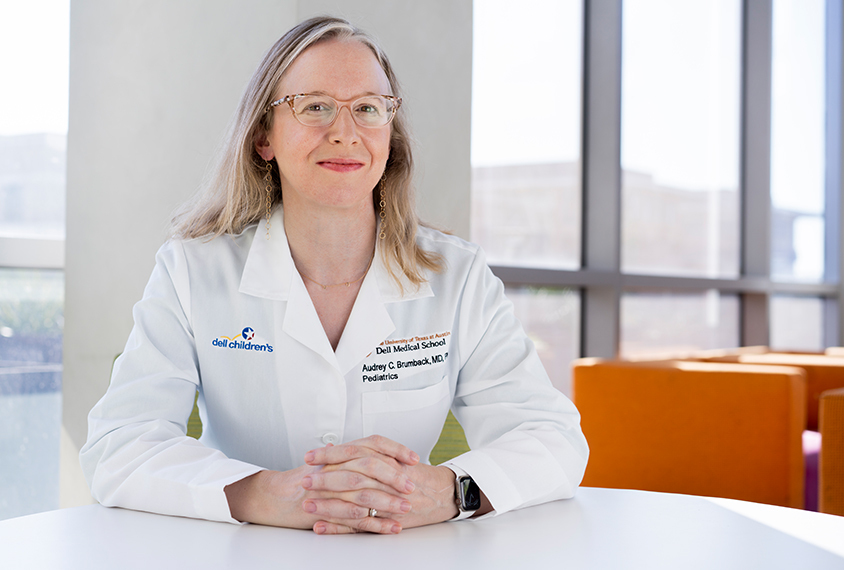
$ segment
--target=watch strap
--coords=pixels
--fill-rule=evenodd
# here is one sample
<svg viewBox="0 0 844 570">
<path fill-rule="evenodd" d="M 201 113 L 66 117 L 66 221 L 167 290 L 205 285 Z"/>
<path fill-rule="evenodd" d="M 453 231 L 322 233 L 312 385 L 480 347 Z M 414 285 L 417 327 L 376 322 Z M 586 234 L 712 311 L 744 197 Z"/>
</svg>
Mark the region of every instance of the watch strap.
<svg viewBox="0 0 844 570">
<path fill-rule="evenodd" d="M 475 514 L 476 510 L 463 510 L 460 500 L 459 488 L 459 482 L 462 477 L 471 477 L 470 475 L 460 468 L 452 464 L 445 465 L 455 473 L 454 494 L 454 499 L 458 509 L 458 515 L 449 521 L 459 521 L 470 517 Z"/>
</svg>

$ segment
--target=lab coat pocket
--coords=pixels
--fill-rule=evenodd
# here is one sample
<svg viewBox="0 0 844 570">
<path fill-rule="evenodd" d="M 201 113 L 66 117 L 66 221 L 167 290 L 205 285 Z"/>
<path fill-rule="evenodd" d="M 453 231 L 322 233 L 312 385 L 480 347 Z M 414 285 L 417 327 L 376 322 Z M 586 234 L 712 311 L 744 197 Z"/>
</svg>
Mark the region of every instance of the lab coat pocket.
<svg viewBox="0 0 844 570">
<path fill-rule="evenodd" d="M 449 382 L 447 375 L 436 384 L 421 389 L 376 391 L 363 393 L 362 407 L 364 435 L 382 435 L 407 446 L 416 451 L 425 461 L 438 440 L 451 403 Z"/>
</svg>

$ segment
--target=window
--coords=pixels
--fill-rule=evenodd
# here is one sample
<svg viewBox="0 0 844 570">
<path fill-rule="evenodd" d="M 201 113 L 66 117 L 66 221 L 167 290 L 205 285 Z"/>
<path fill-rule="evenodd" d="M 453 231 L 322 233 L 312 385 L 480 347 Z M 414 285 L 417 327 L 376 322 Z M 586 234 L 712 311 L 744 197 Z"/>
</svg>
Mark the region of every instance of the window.
<svg viewBox="0 0 844 570">
<path fill-rule="evenodd" d="M 771 182 L 772 217 L 771 224 L 771 274 L 777 280 L 822 281 L 824 277 L 825 189 L 825 49 L 825 0 L 774 0 L 773 5 L 773 31 Z"/>
<path fill-rule="evenodd" d="M 690 275 L 708 277 L 737 277 L 739 270 L 739 177 L 741 21 L 740 0 L 710 0 L 677 2 L 673 0 L 626 0 L 623 7 L 622 98 L 622 269 L 628 273 Z"/>
<path fill-rule="evenodd" d="M 491 263 L 508 265 L 574 268 L 580 266 L 580 164 L 582 45 L 582 6 L 580 0 L 526 0 L 514 11 L 512 2 L 501 0 L 485 0 L 474 3 L 474 47 L 472 121 L 472 239 L 484 247 Z"/>
<path fill-rule="evenodd" d="M 507 284 L 517 312 L 553 375 L 578 349 L 581 356 L 641 356 L 766 343 L 777 349 L 818 350 L 838 342 L 839 303 L 842 116 L 842 3 L 837 0 L 775 0 L 771 3 L 740 0 L 613 0 L 602 2 L 558 2 L 554 10 L 532 1 L 515 12 L 489 0 L 475 0 L 472 237 L 487 249 L 494 272 Z M 512 94 L 532 93 L 540 82 L 553 96 L 532 107 L 544 132 L 512 122 Z M 549 111 L 561 107 L 583 118 L 580 122 L 566 121 Z M 570 53 L 582 59 L 580 76 L 568 59 Z M 579 309 L 579 318 L 554 318 Z M 578 145 L 567 137 L 578 130 Z M 567 27 L 576 19 L 581 31 Z M 553 382 L 565 389 L 566 379 Z"/>
<path fill-rule="evenodd" d="M 700 292 L 677 293 L 671 292 L 646 292 L 624 293 L 621 302 L 621 356 L 628 358 L 658 357 L 667 354 L 679 354 L 700 350 L 739 346 L 739 300 L 737 295 L 724 295 L 715 290 Z"/>
<path fill-rule="evenodd" d="M 17 88 L 0 90 L 0 178 L 0 520 L 59 507 L 59 446 L 61 430 L 61 379 L 64 278 L 62 269 L 65 226 L 65 177 L 68 83 L 69 0 L 41 0 L 7 4 L 0 6 L 0 66 L 5 84 Z"/>
<path fill-rule="evenodd" d="M 771 339 L 770 343 L 771 347 L 778 350 L 795 351 L 821 351 L 825 348 L 823 335 L 825 311 L 824 302 L 822 298 L 790 295 L 776 295 L 771 298 Z"/>
</svg>

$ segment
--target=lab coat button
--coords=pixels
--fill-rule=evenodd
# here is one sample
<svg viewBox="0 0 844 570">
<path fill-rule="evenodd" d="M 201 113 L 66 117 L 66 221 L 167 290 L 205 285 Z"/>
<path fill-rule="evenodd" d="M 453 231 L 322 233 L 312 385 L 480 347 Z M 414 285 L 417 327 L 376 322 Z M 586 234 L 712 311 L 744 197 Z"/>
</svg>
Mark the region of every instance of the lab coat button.
<svg viewBox="0 0 844 570">
<path fill-rule="evenodd" d="M 339 435 L 330 432 L 325 434 L 322 438 L 322 442 L 327 445 L 328 444 L 335 444 L 339 443 Z"/>
</svg>

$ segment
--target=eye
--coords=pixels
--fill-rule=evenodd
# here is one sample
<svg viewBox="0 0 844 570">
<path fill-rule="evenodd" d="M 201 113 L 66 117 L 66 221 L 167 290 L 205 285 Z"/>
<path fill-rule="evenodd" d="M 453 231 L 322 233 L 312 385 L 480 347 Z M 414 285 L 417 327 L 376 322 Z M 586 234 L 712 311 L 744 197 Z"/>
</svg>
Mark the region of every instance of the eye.
<svg viewBox="0 0 844 570">
<path fill-rule="evenodd" d="M 369 104 L 365 104 L 358 106 L 356 112 L 367 114 L 376 114 L 380 111 L 376 106 Z"/>
<path fill-rule="evenodd" d="M 309 96 L 307 97 L 302 97 L 295 102 L 295 110 L 297 114 L 312 115 L 323 115 L 332 114 L 334 106 L 330 100 L 317 97 Z"/>
</svg>

